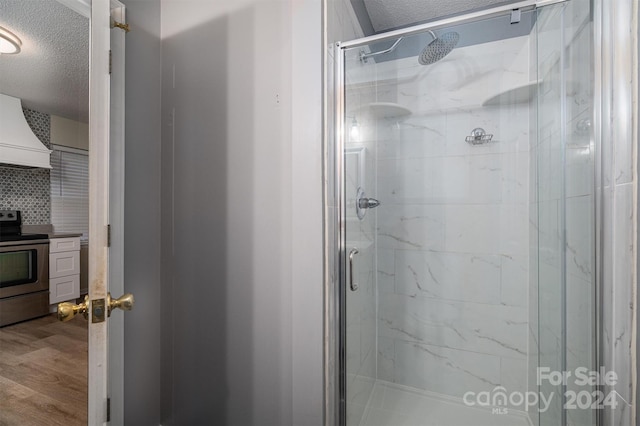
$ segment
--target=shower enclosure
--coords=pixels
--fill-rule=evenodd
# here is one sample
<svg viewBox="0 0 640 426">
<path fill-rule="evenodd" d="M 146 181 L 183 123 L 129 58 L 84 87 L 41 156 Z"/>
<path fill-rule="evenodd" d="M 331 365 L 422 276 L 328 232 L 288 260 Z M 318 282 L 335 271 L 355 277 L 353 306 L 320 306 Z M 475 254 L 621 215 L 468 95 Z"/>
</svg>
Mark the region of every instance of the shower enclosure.
<svg viewBox="0 0 640 426">
<path fill-rule="evenodd" d="M 522 2 L 334 45 L 335 138 L 329 144 L 327 200 L 328 209 L 329 273 L 336 276 L 333 298 L 337 340 L 328 355 L 336 358 L 336 418 L 345 425 L 596 425 L 599 402 L 584 395 L 597 395 L 598 386 L 576 380 L 555 381 L 557 373 L 595 370 L 597 364 L 596 271 L 596 150 L 592 128 L 594 113 L 594 32 L 592 2 L 588 0 Z"/>
</svg>

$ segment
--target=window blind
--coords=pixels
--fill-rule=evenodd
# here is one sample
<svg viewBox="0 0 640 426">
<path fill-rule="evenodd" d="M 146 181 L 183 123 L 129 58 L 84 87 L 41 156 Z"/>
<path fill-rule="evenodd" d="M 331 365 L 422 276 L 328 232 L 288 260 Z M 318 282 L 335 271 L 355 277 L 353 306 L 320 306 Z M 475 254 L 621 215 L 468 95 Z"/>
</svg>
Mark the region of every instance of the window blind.
<svg viewBox="0 0 640 426">
<path fill-rule="evenodd" d="M 88 155 L 85 151 L 76 150 L 72 151 L 60 148 L 54 147 L 51 159 L 52 170 L 50 175 L 51 185 L 51 220 L 56 232 L 73 233 L 82 233 L 82 240 L 87 242 L 89 227 L 89 188 Z"/>
</svg>

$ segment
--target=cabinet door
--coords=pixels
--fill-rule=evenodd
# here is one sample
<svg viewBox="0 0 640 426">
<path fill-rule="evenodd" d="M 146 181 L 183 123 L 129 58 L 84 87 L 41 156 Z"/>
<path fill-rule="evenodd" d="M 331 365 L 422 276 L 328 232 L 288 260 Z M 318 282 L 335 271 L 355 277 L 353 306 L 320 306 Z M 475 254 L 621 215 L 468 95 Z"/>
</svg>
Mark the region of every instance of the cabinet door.
<svg viewBox="0 0 640 426">
<path fill-rule="evenodd" d="M 54 238 L 50 239 L 50 247 L 49 249 L 50 253 L 54 253 L 72 251 L 80 251 L 80 237 L 75 237 L 73 238 Z"/>
<path fill-rule="evenodd" d="M 79 251 L 70 252 L 52 253 L 50 255 L 50 278 L 55 278 L 72 275 L 79 275 L 80 273 Z"/>
<path fill-rule="evenodd" d="M 80 280 L 79 275 L 73 275 L 50 279 L 50 293 L 49 304 L 55 304 L 61 302 L 77 299 L 80 295 Z"/>
</svg>

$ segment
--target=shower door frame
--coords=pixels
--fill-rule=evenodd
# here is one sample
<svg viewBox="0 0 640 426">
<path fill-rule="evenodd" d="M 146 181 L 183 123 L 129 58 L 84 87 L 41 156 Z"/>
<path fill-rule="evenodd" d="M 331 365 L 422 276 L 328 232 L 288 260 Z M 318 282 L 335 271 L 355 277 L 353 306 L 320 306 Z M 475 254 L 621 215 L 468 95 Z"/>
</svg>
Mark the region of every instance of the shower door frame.
<svg viewBox="0 0 640 426">
<path fill-rule="evenodd" d="M 333 85 L 327 84 L 325 97 L 326 127 L 324 157 L 324 202 L 325 210 L 324 253 L 325 257 L 324 322 L 324 421 L 325 426 L 346 425 L 346 302 L 347 272 L 346 215 L 345 203 L 346 189 L 344 151 L 346 142 L 345 137 L 345 49 L 368 45 L 372 43 L 407 36 L 427 31 L 501 15 L 515 9 L 529 10 L 571 1 L 567 0 L 527 0 L 450 17 L 423 24 L 344 42 L 337 42 L 327 48 L 332 54 L 327 55 L 326 82 L 333 81 Z M 595 189 L 597 194 L 601 187 L 600 161 L 602 114 L 602 84 L 602 60 L 600 55 L 602 32 L 601 14 L 603 9 L 598 0 L 592 0 L 599 5 L 594 8 L 594 91 L 593 104 L 594 142 L 596 155 L 595 170 Z M 601 197 L 596 196 L 594 208 L 596 216 L 594 233 L 596 240 L 595 263 L 596 267 L 594 295 L 594 329 L 593 336 L 595 365 L 600 365 L 602 354 L 601 264 Z M 596 425 L 603 425 L 602 410 L 598 410 Z"/>
</svg>

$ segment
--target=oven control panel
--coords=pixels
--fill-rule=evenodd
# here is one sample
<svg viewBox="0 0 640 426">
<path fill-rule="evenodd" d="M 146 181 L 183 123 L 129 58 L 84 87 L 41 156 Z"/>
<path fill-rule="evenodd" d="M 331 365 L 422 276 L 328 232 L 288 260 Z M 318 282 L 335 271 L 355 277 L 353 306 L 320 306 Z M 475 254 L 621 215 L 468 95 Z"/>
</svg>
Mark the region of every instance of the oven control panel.
<svg viewBox="0 0 640 426">
<path fill-rule="evenodd" d="M 17 210 L 0 210 L 0 236 L 3 240 L 8 235 L 21 235 L 21 212 Z"/>
<path fill-rule="evenodd" d="M 16 210 L 0 210 L 0 222 L 14 222 L 21 223 L 21 216 L 20 211 Z"/>
<path fill-rule="evenodd" d="M 11 222 L 20 224 L 22 221 L 20 217 L 20 210 L 0 210 L 0 222 Z"/>
</svg>

